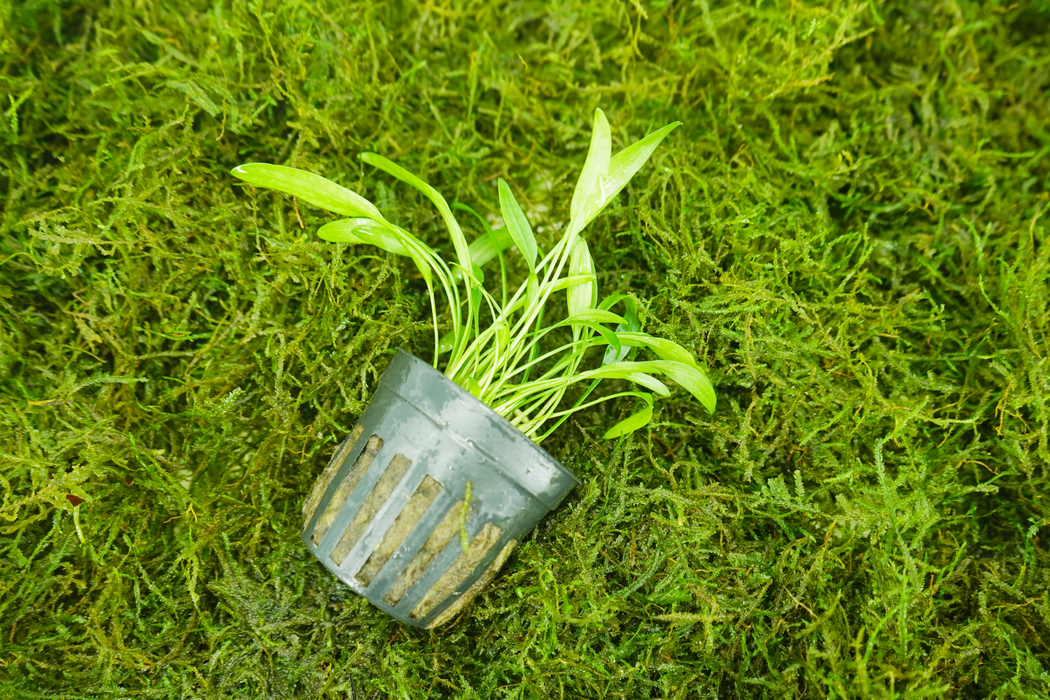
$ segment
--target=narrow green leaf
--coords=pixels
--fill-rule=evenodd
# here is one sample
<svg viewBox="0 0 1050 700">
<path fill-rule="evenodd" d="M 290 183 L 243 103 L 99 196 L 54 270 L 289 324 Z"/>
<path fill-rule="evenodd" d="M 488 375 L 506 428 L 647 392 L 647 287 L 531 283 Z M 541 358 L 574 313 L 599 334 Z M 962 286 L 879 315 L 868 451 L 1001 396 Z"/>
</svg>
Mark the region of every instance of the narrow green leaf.
<svg viewBox="0 0 1050 700">
<path fill-rule="evenodd" d="M 537 246 L 532 229 L 525 215 L 509 187 L 503 179 L 498 178 L 498 191 L 502 215 L 509 233 L 528 264 L 530 271 L 535 272 L 535 268 L 537 253 Z"/>
<path fill-rule="evenodd" d="M 623 379 L 636 383 L 647 388 L 663 397 L 669 396 L 670 392 L 666 385 L 650 375 L 640 372 L 631 372 L 621 375 Z"/>
<path fill-rule="evenodd" d="M 452 209 L 466 211 L 475 217 L 486 233 L 470 242 L 468 249 L 472 262 L 483 266 L 496 257 L 502 251 L 511 246 L 514 242 L 505 226 L 493 229 L 485 218 L 469 206 L 455 201 L 451 206 Z"/>
<path fill-rule="evenodd" d="M 455 338 L 455 331 L 449 331 L 443 336 L 441 338 L 439 342 L 439 353 L 443 354 L 453 349 Z"/>
<path fill-rule="evenodd" d="M 493 229 L 488 229 L 488 233 L 479 237 L 470 243 L 469 248 L 472 261 L 479 265 L 484 265 L 496 257 L 498 253 L 510 247 L 514 242 L 505 226 Z"/>
<path fill-rule="evenodd" d="M 620 293 L 622 294 L 614 294 L 604 297 L 596 307 L 600 309 L 607 310 L 617 303 L 625 299 L 629 299 L 629 295 Z"/>
<path fill-rule="evenodd" d="M 650 363 L 626 362 L 620 362 L 607 365 L 603 365 L 595 369 L 582 373 L 588 378 L 611 379 L 624 379 L 641 385 L 662 396 L 669 396 L 670 392 L 666 385 L 646 372 L 650 369 L 642 366 Z"/>
<path fill-rule="evenodd" d="M 539 283 L 537 275 L 534 273 L 530 273 L 527 279 L 526 298 L 526 308 L 530 308 L 538 297 L 539 291 Z"/>
<path fill-rule="evenodd" d="M 560 279 L 549 288 L 551 294 L 593 281 L 593 276 L 587 275 L 574 275 L 566 277 Z"/>
<path fill-rule="evenodd" d="M 523 307 L 531 307 L 532 303 L 537 299 L 540 290 L 538 277 L 533 283 L 531 275 L 528 284 L 533 286 L 527 286 L 526 295 L 524 300 L 520 298 L 516 302 L 505 309 L 505 312 L 510 313 L 518 311 Z M 568 289 L 580 284 L 584 284 L 593 280 L 593 277 L 584 275 L 575 275 L 577 276 L 565 277 L 560 279 L 552 285 L 546 288 L 550 296 L 563 290 Z"/>
<path fill-rule="evenodd" d="M 589 281 L 580 283 L 569 288 L 567 292 L 567 300 L 569 315 L 573 316 L 584 310 L 595 308 L 597 301 L 597 284 L 595 276 L 595 267 L 585 240 L 581 237 L 574 247 L 570 258 L 568 276 L 585 276 Z"/>
<path fill-rule="evenodd" d="M 537 302 L 539 294 L 539 282 L 536 274 L 530 272 L 527 279 L 527 283 L 525 299 L 526 308 L 531 310 L 534 304 Z M 534 362 L 539 355 L 540 350 L 539 344 L 534 342 L 529 349 L 529 363 Z M 541 304 L 536 314 L 536 319 L 535 324 L 537 328 L 542 328 L 545 307 Z M 521 376 L 520 383 L 522 384 L 526 383 L 532 370 L 531 364 Z M 505 309 L 505 313 L 510 313 L 514 310 L 513 309 Z"/>
<path fill-rule="evenodd" d="M 570 219 L 581 224 L 577 229 L 581 229 L 583 223 L 592 219 L 602 207 L 602 188 L 599 180 L 606 175 L 610 161 L 611 147 L 611 137 L 608 122 L 601 109 L 596 109 L 591 141 L 587 157 L 574 193 L 570 210 Z"/>
<path fill-rule="evenodd" d="M 232 175 L 253 185 L 279 191 L 296 197 L 315 206 L 343 215 L 385 221 L 378 209 L 370 202 L 354 192 L 318 175 L 303 170 L 264 163 L 249 163 L 235 167 L 231 172 Z"/>
<path fill-rule="evenodd" d="M 623 324 L 627 323 L 625 318 L 613 312 L 599 309 L 584 309 L 563 320 L 562 324 L 569 324 L 578 322 L 599 323 L 614 323 Z"/>
<path fill-rule="evenodd" d="M 601 205 L 588 220 L 594 216 L 616 196 L 645 163 L 663 139 L 682 122 L 673 122 L 656 131 L 621 151 L 610 159 L 607 170 L 600 181 L 601 197 Z"/>
<path fill-rule="evenodd" d="M 389 228 L 368 219 L 342 219 L 325 224 L 318 231 L 318 236 L 326 241 L 333 242 L 374 245 L 388 252 L 407 257 L 411 257 L 411 252 L 404 238 Z"/>
<path fill-rule="evenodd" d="M 496 322 L 491 327 L 495 334 L 498 346 L 504 350 L 509 347 L 510 339 L 510 329 L 506 323 L 500 322 Z"/>
<path fill-rule="evenodd" d="M 637 370 L 644 372 L 654 372 L 664 374 L 690 392 L 710 413 L 714 412 L 716 405 L 716 397 L 712 384 L 703 371 L 695 366 L 681 362 L 666 360 L 626 363 L 620 363 L 633 365 Z"/>
<path fill-rule="evenodd" d="M 499 241 L 491 228 L 486 226 L 488 236 L 492 242 L 492 245 L 496 252 L 498 259 L 500 275 L 500 308 L 506 308 L 508 299 L 507 268 L 502 252 Z M 480 265 L 481 263 L 475 261 L 475 264 Z"/>
<path fill-rule="evenodd" d="M 415 188 L 430 200 L 438 210 L 444 221 L 448 230 L 457 254 L 457 259 L 461 267 L 465 270 L 473 269 L 467 242 L 461 228 L 452 213 L 446 201 L 438 191 L 418 177 L 387 158 L 371 152 L 364 152 L 358 157 L 364 162 L 378 168 Z"/>
<path fill-rule="evenodd" d="M 318 231 L 318 236 L 326 241 L 373 245 L 391 253 L 412 258 L 416 266 L 429 284 L 432 278 L 432 264 L 433 250 L 407 232 L 388 223 L 381 223 L 366 219 L 342 219 L 324 225 Z"/>
<path fill-rule="evenodd" d="M 468 212 L 475 217 L 486 233 L 470 242 L 468 248 L 472 262 L 478 265 L 484 265 L 496 257 L 502 251 L 514 244 L 509 232 L 505 226 L 493 229 L 485 218 L 469 206 L 455 201 L 450 208 Z"/>
<path fill-rule="evenodd" d="M 644 399 L 647 404 L 644 408 L 621 421 L 615 425 L 603 435 L 603 439 L 614 439 L 635 431 L 643 427 L 651 422 L 653 415 L 653 401 L 651 397 L 645 394 L 637 394 Z"/>
<path fill-rule="evenodd" d="M 598 305 L 599 309 L 607 310 L 617 303 L 623 301 L 625 308 L 625 322 L 618 325 L 616 329 L 617 334 L 625 332 L 638 332 L 642 328 L 637 315 L 637 308 L 635 302 L 627 294 L 615 294 L 607 297 Z M 632 359 L 635 352 L 628 347 L 623 347 L 614 353 L 611 347 L 606 350 L 602 361 L 603 365 L 621 361 L 625 359 Z"/>
<path fill-rule="evenodd" d="M 696 366 L 678 362 L 660 361 L 668 366 L 663 372 L 671 379 L 688 390 L 710 413 L 714 413 L 716 406 L 716 396 L 712 384 L 704 372 Z"/>
<path fill-rule="evenodd" d="M 495 229 L 489 229 L 488 233 L 481 236 L 471 242 L 468 249 L 472 262 L 477 265 L 484 266 L 492 260 L 500 256 L 500 252 L 514 244 L 505 226 Z M 457 266 L 453 271 L 453 280 L 460 281 L 463 277 L 461 269 Z"/>
<path fill-rule="evenodd" d="M 621 343 L 616 333 L 602 325 L 603 322 L 613 322 L 608 320 L 603 319 L 599 321 L 589 315 L 599 312 L 592 310 L 569 318 L 557 324 L 556 327 L 567 326 L 584 326 L 590 328 L 599 334 L 612 349 L 618 354 L 621 349 Z"/>
<path fill-rule="evenodd" d="M 654 351 L 660 359 L 674 361 L 686 364 L 698 369 L 700 368 L 691 352 L 672 341 L 642 333 L 632 332 L 617 332 L 623 344 L 630 347 L 645 347 Z"/>
<path fill-rule="evenodd" d="M 484 280 L 484 274 L 479 266 L 474 265 L 472 271 L 473 276 L 478 284 L 470 284 L 468 289 L 469 299 L 472 314 L 476 324 L 477 324 L 480 318 L 480 309 L 483 296 L 483 290 L 480 285 Z"/>
<path fill-rule="evenodd" d="M 625 329 L 630 332 L 639 332 L 641 329 L 641 324 L 638 318 L 637 311 L 637 307 L 633 299 L 629 298 L 625 300 L 625 313 L 624 315 L 627 321 Z"/>
<path fill-rule="evenodd" d="M 477 379 L 471 376 L 466 379 L 466 384 L 465 388 L 473 395 L 476 397 L 480 397 L 482 389 Z"/>
</svg>

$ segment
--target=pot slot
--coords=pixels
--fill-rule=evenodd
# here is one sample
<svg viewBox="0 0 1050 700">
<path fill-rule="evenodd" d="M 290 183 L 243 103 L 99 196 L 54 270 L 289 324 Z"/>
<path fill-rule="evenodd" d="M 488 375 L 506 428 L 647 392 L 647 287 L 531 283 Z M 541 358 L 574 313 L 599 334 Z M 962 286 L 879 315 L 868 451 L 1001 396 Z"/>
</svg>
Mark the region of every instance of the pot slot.
<svg viewBox="0 0 1050 700">
<path fill-rule="evenodd" d="M 380 510 L 403 477 L 412 463 L 403 454 L 396 454 L 387 466 L 382 475 L 362 504 L 330 554 L 330 558 L 337 566 L 341 566 L 344 560 L 370 525 L 376 513 Z"/>
<path fill-rule="evenodd" d="M 421 577 L 432 561 L 448 544 L 458 532 L 464 501 L 460 499 L 451 506 L 439 524 L 433 529 L 422 547 L 400 574 L 391 587 L 383 597 L 383 601 L 392 606 L 396 606 L 403 596 Z"/>
<path fill-rule="evenodd" d="M 383 440 L 376 435 L 372 435 L 368 440 L 364 449 L 346 475 L 316 524 L 311 538 L 314 545 L 319 545 L 323 538 L 364 474 L 370 467 L 383 444 Z"/>
<path fill-rule="evenodd" d="M 504 547 L 482 575 L 476 579 L 469 589 L 433 620 L 427 624 L 427 629 L 432 629 L 446 623 L 462 610 L 480 591 L 484 589 L 495 576 L 509 557 L 516 545 L 516 540 L 510 540 Z"/>
<path fill-rule="evenodd" d="M 391 527 L 386 531 L 379 546 L 370 556 L 355 577 L 359 581 L 367 587 L 375 577 L 440 494 L 442 485 L 430 476 L 426 475 Z"/>
<path fill-rule="evenodd" d="M 412 619 L 418 620 L 426 616 L 441 602 L 458 591 L 456 589 L 467 580 L 497 541 L 501 533 L 501 529 L 491 523 L 486 523 L 482 529 L 472 540 L 466 550 L 461 553 L 448 569 L 431 588 L 409 614 Z"/>
<path fill-rule="evenodd" d="M 335 452 L 328 465 L 315 483 L 309 496 L 305 502 L 303 509 L 304 523 L 303 528 L 307 528 L 315 513 L 316 509 L 336 474 L 348 456 L 356 446 L 364 431 L 364 425 L 358 424 L 350 435 Z"/>
</svg>

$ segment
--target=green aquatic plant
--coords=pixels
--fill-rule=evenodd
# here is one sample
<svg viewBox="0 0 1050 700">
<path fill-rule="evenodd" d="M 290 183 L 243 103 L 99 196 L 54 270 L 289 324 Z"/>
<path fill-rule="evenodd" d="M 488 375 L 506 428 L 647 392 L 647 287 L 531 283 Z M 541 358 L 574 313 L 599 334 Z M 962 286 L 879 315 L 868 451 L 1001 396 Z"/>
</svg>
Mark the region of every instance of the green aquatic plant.
<svg viewBox="0 0 1050 700">
<path fill-rule="evenodd" d="M 613 398 L 637 397 L 644 407 L 606 431 L 604 438 L 614 438 L 646 426 L 653 417 L 653 395 L 668 396 L 670 391 L 657 374 L 683 386 L 712 413 L 716 405 L 713 387 L 691 352 L 672 341 L 642 333 L 634 302 L 624 293 L 599 298 L 594 259 L 581 233 L 645 163 L 662 140 L 681 123 L 672 122 L 612 156 L 609 125 L 603 111 L 597 109 L 589 150 L 572 199 L 569 224 L 548 253 L 541 253 L 528 220 L 507 182 L 499 178 L 497 188 L 504 227 L 493 229 L 478 215 L 486 234 L 469 244 L 450 206 L 438 191 L 399 165 L 375 153 L 363 152 L 359 158 L 417 189 L 437 207 L 454 245 L 455 260 L 448 262 L 414 234 L 388 221 L 373 204 L 354 192 L 311 172 L 271 164 L 251 163 L 235 167 L 231 174 L 250 184 L 276 190 L 346 217 L 323 225 L 317 234 L 326 241 L 373 245 L 391 253 L 411 258 L 427 285 L 434 327 L 434 367 L 439 368 L 445 355 L 444 375 L 468 390 L 538 444 L 572 414 Z M 508 285 L 506 264 L 501 251 L 515 245 L 529 269 L 526 280 L 512 289 Z M 627 390 L 587 400 L 602 379 L 623 379 L 649 391 Z M 486 289 L 482 266 L 496 258 L 499 264 L 499 299 Z M 555 321 L 546 320 L 544 312 L 553 295 L 565 291 L 567 315 Z M 541 343 L 560 328 L 568 328 L 572 338 L 545 350 Z M 446 302 L 449 331 L 441 335 L 437 301 L 440 292 Z M 567 390 L 580 383 L 589 384 L 571 406 L 563 407 Z M 589 368 L 584 365 L 589 350 L 605 348 L 600 365 Z M 639 348 L 651 351 L 658 359 L 643 361 L 633 359 Z M 490 322 L 482 328 L 482 311 L 487 311 Z M 621 315 L 611 310 L 617 305 L 624 307 Z"/>
</svg>

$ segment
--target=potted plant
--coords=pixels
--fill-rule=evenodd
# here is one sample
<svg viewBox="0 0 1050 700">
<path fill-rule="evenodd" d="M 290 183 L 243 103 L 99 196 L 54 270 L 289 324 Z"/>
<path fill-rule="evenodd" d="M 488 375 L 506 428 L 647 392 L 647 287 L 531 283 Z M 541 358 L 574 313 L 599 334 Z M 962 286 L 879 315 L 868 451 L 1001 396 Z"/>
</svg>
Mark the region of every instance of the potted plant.
<svg viewBox="0 0 1050 700">
<path fill-rule="evenodd" d="M 647 425 L 653 416 L 653 396 L 670 394 L 659 375 L 677 382 L 713 412 L 715 391 L 690 351 L 672 342 L 641 332 L 634 303 L 624 293 L 599 298 L 594 261 L 581 232 L 620 191 L 679 122 L 668 124 L 613 156 L 607 117 L 596 109 L 589 151 L 572 199 L 568 226 L 548 253 L 540 251 L 528 220 L 506 181 L 496 183 L 504 227 L 493 229 L 478 215 L 485 234 L 469 244 L 447 201 L 433 188 L 392 161 L 373 153 L 361 153 L 361 159 L 417 189 L 436 206 L 450 235 L 456 257 L 450 263 L 413 234 L 386 220 L 372 203 L 344 187 L 307 171 L 256 162 L 236 167 L 231 174 L 253 185 L 274 189 L 345 217 L 320 227 L 319 236 L 327 241 L 371 245 L 412 260 L 428 288 L 433 320 L 434 354 L 430 365 L 400 350 L 383 375 L 376 393 L 351 435 L 341 444 L 305 502 L 303 542 L 326 567 L 379 608 L 413 626 L 431 628 L 450 620 L 493 577 L 520 539 L 579 482 L 574 476 L 538 445 L 573 413 L 615 398 L 633 397 L 643 402 L 640 410 L 610 428 L 603 437 L 612 439 Z M 520 285 L 509 286 L 503 252 L 513 246 L 523 258 L 529 274 Z M 640 388 L 589 398 L 602 379 L 624 379 Z M 486 287 L 482 266 L 497 259 L 500 281 L 495 292 Z M 544 315 L 553 297 L 564 292 L 566 313 L 553 321 Z M 587 363 L 595 348 L 605 351 L 596 367 Z M 651 352 L 656 359 L 634 360 L 639 349 Z M 574 390 L 575 401 L 565 407 L 567 391 Z M 445 314 L 438 315 L 438 298 L 444 302 Z"/>
</svg>

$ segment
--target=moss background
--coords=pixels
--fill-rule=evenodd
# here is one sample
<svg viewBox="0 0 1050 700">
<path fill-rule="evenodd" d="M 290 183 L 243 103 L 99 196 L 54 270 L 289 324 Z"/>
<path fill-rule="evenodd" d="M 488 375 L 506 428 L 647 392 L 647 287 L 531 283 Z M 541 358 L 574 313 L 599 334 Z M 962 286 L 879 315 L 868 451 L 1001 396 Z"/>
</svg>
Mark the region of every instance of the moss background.
<svg viewBox="0 0 1050 700">
<path fill-rule="evenodd" d="M 32 0 L 0 3 L 0 161 L 0 696 L 14 698 L 1046 698 L 1050 693 L 1050 561 L 1047 553 L 1050 396 L 1050 216 L 1050 4 L 1035 2 L 608 0 L 481 2 Z M 391 219 L 438 243 L 441 222 L 424 199 L 355 159 L 371 149 L 405 164 L 453 199 L 496 213 L 495 177 L 510 179 L 547 244 L 566 215 L 597 105 L 609 114 L 616 149 L 677 118 L 684 122 L 588 233 L 604 292 L 629 291 L 641 299 L 646 329 L 697 349 L 720 394 L 712 417 L 680 390 L 660 403 L 651 428 L 619 443 L 598 438 L 634 405 L 614 402 L 565 425 L 545 446 L 585 481 L 528 539 L 468 615 L 435 634 L 402 627 L 341 586 L 298 543 L 299 509 L 312 481 L 363 408 L 396 345 L 429 356 L 428 303 L 410 265 L 372 249 L 323 243 L 314 234 L 328 216 L 285 197 L 236 185 L 227 171 L 246 160 L 280 163 L 317 171 L 371 197 Z"/>
</svg>

